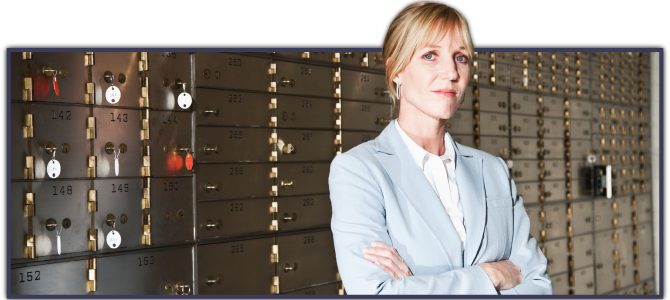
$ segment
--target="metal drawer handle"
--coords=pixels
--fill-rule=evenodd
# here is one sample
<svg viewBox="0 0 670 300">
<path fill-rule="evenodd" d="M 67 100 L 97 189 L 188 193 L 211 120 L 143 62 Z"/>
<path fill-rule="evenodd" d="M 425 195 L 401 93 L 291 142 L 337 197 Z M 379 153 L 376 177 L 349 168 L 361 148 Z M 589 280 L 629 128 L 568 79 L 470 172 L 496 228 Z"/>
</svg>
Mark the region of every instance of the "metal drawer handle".
<svg viewBox="0 0 670 300">
<path fill-rule="evenodd" d="M 291 85 L 289 86 L 294 87 L 295 85 L 295 80 L 291 79 L 290 80 L 285 78 L 286 77 L 282 77 L 281 82 L 282 87 L 286 87 L 287 85 Z"/>
<path fill-rule="evenodd" d="M 295 221 L 297 220 L 297 216 L 294 212 L 291 217 L 288 213 L 285 213 L 283 219 L 284 223 L 288 222 L 290 220 Z"/>
<path fill-rule="evenodd" d="M 214 115 L 218 117 L 220 114 L 220 110 L 218 109 L 210 109 L 209 107 L 205 107 L 205 111 L 204 112 L 205 116 L 208 116 L 213 113 Z"/>
<path fill-rule="evenodd" d="M 298 267 L 297 263 L 294 263 L 292 268 L 291 265 L 287 263 L 285 266 L 284 271 L 286 273 L 288 273 L 290 270 L 297 271 Z"/>
<path fill-rule="evenodd" d="M 223 280 L 223 276 L 221 275 L 219 275 L 215 280 L 212 276 L 208 276 L 206 280 L 207 285 L 210 286 L 216 283 L 219 284 L 221 284 Z"/>
<path fill-rule="evenodd" d="M 219 183 L 218 183 L 215 185 L 208 182 L 206 185 L 206 192 L 209 192 L 215 189 L 218 191 L 220 191 L 222 189 L 222 185 Z"/>
<path fill-rule="evenodd" d="M 213 151 L 217 153 L 217 154 L 221 152 L 221 147 L 219 146 L 212 146 L 208 144 L 207 143 L 204 147 L 204 150 L 206 154 L 210 154 Z"/>
<path fill-rule="evenodd" d="M 297 184 L 296 180 L 282 180 L 281 182 L 281 186 L 284 188 L 289 187 L 296 187 Z"/>
<path fill-rule="evenodd" d="M 213 229 L 215 226 L 217 229 L 222 227 L 222 222 L 221 220 L 217 220 L 217 222 L 215 223 L 210 220 L 207 220 L 206 227 L 207 230 Z"/>
</svg>

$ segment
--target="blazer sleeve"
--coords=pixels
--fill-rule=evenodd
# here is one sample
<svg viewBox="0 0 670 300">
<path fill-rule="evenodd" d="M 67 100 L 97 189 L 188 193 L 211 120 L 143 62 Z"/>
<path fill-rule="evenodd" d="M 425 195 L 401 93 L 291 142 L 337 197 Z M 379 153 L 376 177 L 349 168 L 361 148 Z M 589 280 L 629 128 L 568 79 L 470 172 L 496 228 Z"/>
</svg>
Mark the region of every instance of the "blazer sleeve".
<svg viewBox="0 0 670 300">
<path fill-rule="evenodd" d="M 331 165 L 329 177 L 329 185 L 332 208 L 331 228 L 333 233 L 337 264 L 347 294 L 498 294 L 488 276 L 480 266 L 469 266 L 437 274 L 410 276 L 395 280 L 379 267 L 363 258 L 362 249 L 371 247 L 371 242 L 378 241 L 393 246 L 387 228 L 384 195 L 380 186 L 366 165 L 358 158 L 347 153 L 336 156 Z"/>
<path fill-rule="evenodd" d="M 502 158 L 498 157 L 501 162 L 510 182 L 510 191 L 515 203 L 513 212 L 514 214 L 514 232 L 512 248 L 512 253 L 509 259 L 515 265 L 520 266 L 523 277 L 522 283 L 509 290 L 500 291 L 500 294 L 552 294 L 553 290 L 552 284 L 550 278 L 546 273 L 547 263 L 547 259 L 538 247 L 537 242 L 530 234 L 530 220 L 523 205 L 523 198 L 517 194 L 516 186 L 513 179 L 511 178 L 506 164 Z"/>
</svg>

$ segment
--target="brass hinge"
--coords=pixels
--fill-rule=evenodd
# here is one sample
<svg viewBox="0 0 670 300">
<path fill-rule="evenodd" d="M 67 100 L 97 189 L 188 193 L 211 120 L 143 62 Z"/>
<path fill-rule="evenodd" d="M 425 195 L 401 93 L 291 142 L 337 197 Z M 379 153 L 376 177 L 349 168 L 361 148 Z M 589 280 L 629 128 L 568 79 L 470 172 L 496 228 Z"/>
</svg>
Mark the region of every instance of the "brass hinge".
<svg viewBox="0 0 670 300">
<path fill-rule="evenodd" d="M 88 104 L 94 104 L 94 96 L 93 98 L 94 90 L 94 83 L 89 82 L 85 84 L 85 103 Z"/>
<path fill-rule="evenodd" d="M 26 193 L 26 201 L 25 208 L 24 213 L 25 211 L 25 216 L 33 216 L 35 215 L 34 208 L 34 193 Z"/>
<path fill-rule="evenodd" d="M 338 130 L 335 137 L 335 151 L 336 155 L 338 155 L 342 153 L 342 131 L 340 130 Z"/>
<path fill-rule="evenodd" d="M 271 293 L 274 294 L 279 294 L 279 276 L 273 276 L 273 284 L 271 289 Z"/>
<path fill-rule="evenodd" d="M 151 207 L 150 196 L 150 180 L 149 178 L 145 178 L 144 181 L 143 195 L 142 202 L 142 209 L 148 209 Z"/>
<path fill-rule="evenodd" d="M 275 132 L 271 133 L 271 137 L 269 139 L 269 143 L 272 144 L 276 144 L 278 140 L 277 134 L 278 133 Z M 271 155 L 269 159 L 271 161 L 277 161 L 277 151 L 271 151 Z"/>
<path fill-rule="evenodd" d="M 334 53 L 334 55 L 332 61 L 332 62 L 336 63 L 340 63 L 340 53 Z"/>
<path fill-rule="evenodd" d="M 335 129 L 341 129 L 341 100 L 338 100 L 338 103 L 336 103 L 336 108 L 335 106 L 334 112 L 336 116 L 335 123 Z"/>
<path fill-rule="evenodd" d="M 96 137 L 96 118 L 94 117 L 88 117 L 87 120 L 87 129 L 86 133 L 87 139 L 95 139 Z"/>
<path fill-rule="evenodd" d="M 91 229 L 87 232 L 89 233 L 89 237 L 88 241 L 89 251 L 97 251 L 98 247 L 97 242 L 97 236 L 98 230 L 96 229 Z"/>
<path fill-rule="evenodd" d="M 341 97 L 341 78 L 340 73 L 341 75 L 341 69 L 339 68 L 335 68 L 334 71 L 334 78 L 333 76 L 334 84 L 334 97 L 337 98 Z"/>
<path fill-rule="evenodd" d="M 32 137 L 34 136 L 33 119 L 33 115 L 31 114 L 26 114 L 25 116 L 25 120 L 23 130 L 23 137 L 25 138 Z"/>
<path fill-rule="evenodd" d="M 151 175 L 150 168 L 150 146 L 146 146 L 145 151 L 143 158 L 143 162 L 141 174 L 142 176 L 147 177 Z"/>
<path fill-rule="evenodd" d="M 338 283 L 338 293 L 339 295 L 343 295 L 345 294 L 345 290 L 342 282 Z"/>
<path fill-rule="evenodd" d="M 149 83 L 149 78 L 147 77 L 145 77 L 144 81 L 144 85 L 145 86 L 141 87 L 141 90 L 140 107 L 149 107 L 149 97 L 148 93 Z"/>
<path fill-rule="evenodd" d="M 87 260 L 87 292 L 93 292 L 97 291 L 97 259 L 95 258 L 91 258 Z"/>
<path fill-rule="evenodd" d="M 278 263 L 278 245 L 273 245 L 272 247 L 271 262 L 274 263 Z"/>
<path fill-rule="evenodd" d="M 274 167 L 271 169 L 270 178 L 277 178 L 278 174 L 278 168 L 276 167 Z"/>
<path fill-rule="evenodd" d="M 274 185 L 271 187 L 270 196 L 278 196 L 278 187 L 277 185 Z"/>
<path fill-rule="evenodd" d="M 26 246 L 24 250 L 25 250 L 25 257 L 27 258 L 34 259 L 35 257 L 35 236 L 33 235 L 27 235 L 26 238 Z"/>
<path fill-rule="evenodd" d="M 302 56 L 303 59 L 309 59 L 310 57 L 310 52 L 303 52 L 301 56 Z"/>
<path fill-rule="evenodd" d="M 90 156 L 88 157 L 87 176 L 89 178 L 93 178 L 97 177 L 96 166 L 96 156 Z"/>
<path fill-rule="evenodd" d="M 140 52 L 139 70 L 140 72 L 144 71 L 148 71 L 148 57 L 147 52 Z"/>
<path fill-rule="evenodd" d="M 270 228 L 271 231 L 278 231 L 278 221 L 276 220 L 272 220 L 272 222 Z"/>
<path fill-rule="evenodd" d="M 369 65 L 369 61 L 368 54 L 369 53 L 365 52 L 361 59 L 361 66 L 364 67 L 368 67 Z"/>
<path fill-rule="evenodd" d="M 150 214 L 146 213 L 145 213 L 142 220 L 143 226 L 143 233 L 142 244 L 145 245 L 151 245 L 151 233 L 150 226 L 151 228 Z"/>
<path fill-rule="evenodd" d="M 93 66 L 94 64 L 94 53 L 92 52 L 86 52 L 85 55 L 85 66 Z"/>
<path fill-rule="evenodd" d="M 22 56 L 23 60 L 28 60 L 32 59 L 32 52 L 22 52 Z"/>
<path fill-rule="evenodd" d="M 143 115 L 142 124 L 141 136 L 141 140 L 148 140 L 149 138 L 149 110 L 145 110 L 142 114 Z"/>
<path fill-rule="evenodd" d="M 87 199 L 88 212 L 93 212 L 97 211 L 97 190 L 88 190 Z"/>
<path fill-rule="evenodd" d="M 32 156 L 26 156 L 26 161 L 25 159 L 26 164 L 26 168 L 24 170 L 24 179 L 34 179 L 34 157 Z"/>
<path fill-rule="evenodd" d="M 32 91 L 33 87 L 32 82 L 32 78 L 28 77 L 27 77 L 25 78 L 24 79 L 24 86 L 22 99 L 25 101 L 32 101 Z"/>
<path fill-rule="evenodd" d="M 277 84 L 274 80 L 270 82 L 270 85 L 268 89 L 269 92 L 275 93 L 277 88 Z M 277 68 L 276 63 L 271 63 L 270 68 L 267 72 L 271 75 L 276 74 Z"/>
</svg>

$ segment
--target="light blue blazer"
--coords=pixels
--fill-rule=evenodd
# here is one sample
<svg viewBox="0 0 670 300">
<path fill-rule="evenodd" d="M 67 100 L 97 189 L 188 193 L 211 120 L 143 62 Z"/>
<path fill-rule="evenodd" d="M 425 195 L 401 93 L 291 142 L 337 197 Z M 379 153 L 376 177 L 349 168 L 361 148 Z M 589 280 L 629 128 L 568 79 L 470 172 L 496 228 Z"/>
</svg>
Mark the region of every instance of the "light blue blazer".
<svg viewBox="0 0 670 300">
<path fill-rule="evenodd" d="M 501 291 L 500 294 L 552 294 L 552 284 L 546 272 L 547 260 L 529 233 L 530 221 L 504 161 L 485 152 L 456 143 L 449 137 L 455 150 L 455 170 L 459 194 L 462 204 L 467 233 L 464 252 L 461 248 L 461 240 L 437 195 L 405 145 L 394 124 L 390 123 L 378 137 L 339 155 L 332 161 L 329 178 L 329 186 L 333 213 L 331 223 L 338 267 L 347 294 L 498 294 L 488 276 L 478 264 L 508 259 L 521 268 L 523 282 L 512 289 Z M 372 241 L 379 241 L 395 247 L 414 275 L 395 280 L 378 266 L 364 259 L 362 249 L 371 247 Z"/>
</svg>

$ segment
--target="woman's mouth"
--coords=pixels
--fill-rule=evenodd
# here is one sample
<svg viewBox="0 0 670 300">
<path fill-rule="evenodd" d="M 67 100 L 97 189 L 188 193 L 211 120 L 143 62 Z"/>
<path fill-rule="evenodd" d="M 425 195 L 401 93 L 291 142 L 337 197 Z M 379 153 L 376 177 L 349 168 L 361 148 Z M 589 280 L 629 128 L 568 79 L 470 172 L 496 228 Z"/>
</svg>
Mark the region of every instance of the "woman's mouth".
<svg viewBox="0 0 670 300">
<path fill-rule="evenodd" d="M 456 96 L 456 92 L 452 89 L 438 89 L 440 90 L 436 90 L 432 91 L 432 92 L 444 97 L 454 97 Z"/>
</svg>

